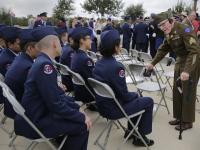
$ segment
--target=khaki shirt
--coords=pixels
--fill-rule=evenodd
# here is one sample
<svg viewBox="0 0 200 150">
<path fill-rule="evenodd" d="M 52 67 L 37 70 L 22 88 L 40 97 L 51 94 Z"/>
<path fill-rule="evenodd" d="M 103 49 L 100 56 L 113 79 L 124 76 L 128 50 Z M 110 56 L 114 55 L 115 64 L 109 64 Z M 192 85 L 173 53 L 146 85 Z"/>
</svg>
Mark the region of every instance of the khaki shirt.
<svg viewBox="0 0 200 150">
<path fill-rule="evenodd" d="M 184 72 L 190 73 L 194 64 L 195 64 L 200 55 L 200 48 L 197 37 L 194 31 L 187 25 L 177 22 L 176 23 L 175 21 L 174 26 L 170 34 L 166 36 L 164 41 L 162 45 L 159 48 L 155 57 L 152 62 L 152 65 L 156 65 L 167 53 L 172 51 L 176 54 L 177 58 L 177 60 L 184 58 L 185 67 L 184 68 Z"/>
</svg>

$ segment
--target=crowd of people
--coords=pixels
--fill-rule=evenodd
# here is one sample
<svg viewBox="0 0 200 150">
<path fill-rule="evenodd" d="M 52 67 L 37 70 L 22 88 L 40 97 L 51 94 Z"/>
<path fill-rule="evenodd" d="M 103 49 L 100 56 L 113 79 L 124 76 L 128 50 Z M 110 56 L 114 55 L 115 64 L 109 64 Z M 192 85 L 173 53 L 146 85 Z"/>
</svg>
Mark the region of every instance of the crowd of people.
<svg viewBox="0 0 200 150">
<path fill-rule="evenodd" d="M 129 92 L 126 83 L 125 69 L 124 65 L 117 61 L 114 56 L 120 53 L 121 47 L 121 40 L 120 33 L 122 36 L 122 45 L 128 52 L 132 49 L 148 53 L 148 49 L 154 60 L 145 67 L 150 70 L 169 52 L 171 57 L 176 57 L 177 61 L 175 68 L 175 82 L 179 75 L 183 83 L 183 90 L 187 90 L 185 82 L 191 79 L 193 83 L 191 87 L 193 92 L 190 98 L 191 104 L 183 102 L 183 118 L 180 118 L 180 101 L 187 95 L 180 95 L 174 82 L 173 100 L 174 120 L 170 121 L 170 125 L 176 125 L 175 130 L 186 130 L 193 127 L 195 112 L 196 87 L 199 79 L 200 69 L 199 64 L 200 58 L 200 48 L 197 36 L 199 33 L 199 23 L 196 19 L 196 13 L 192 11 L 189 15 L 182 14 L 181 17 L 172 17 L 166 12 L 158 14 L 152 14 L 150 19 L 139 18 L 133 22 L 129 16 L 124 17 L 124 21 L 121 26 L 119 21 L 116 25 L 110 17 L 104 22 L 99 18 L 96 22 L 94 19 L 86 20 L 81 17 L 72 19 L 71 24 L 67 24 L 64 18 L 61 18 L 56 26 L 52 27 L 51 23 L 47 21 L 47 13 L 44 12 L 39 15 L 35 21 L 31 21 L 27 30 L 12 26 L 0 25 L 0 72 L 5 78 L 5 82 L 13 92 L 17 99 L 26 110 L 26 114 L 30 119 L 42 132 L 48 138 L 54 138 L 59 145 L 66 134 L 68 137 L 63 146 L 62 150 L 87 150 L 89 131 L 92 125 L 91 119 L 85 112 L 80 110 L 80 106 L 75 102 L 80 101 L 91 111 L 97 111 L 104 117 L 111 119 L 118 119 L 124 117 L 122 113 L 114 102 L 95 94 L 87 79 L 92 78 L 107 84 L 112 88 L 117 98 L 125 111 L 130 115 L 145 109 L 145 111 L 139 123 L 138 129 L 143 139 L 133 135 L 128 138 L 133 140 L 133 144 L 137 146 L 152 146 L 155 142 L 146 136 L 152 132 L 152 115 L 154 103 L 152 98 L 148 97 L 140 97 L 137 92 Z M 36 139 L 40 137 L 20 115 L 16 114 L 9 102 L 3 96 L 1 90 L 0 103 L 4 105 L 4 115 L 14 120 L 14 127 L 16 135 L 23 136 L 32 139 Z M 58 80 L 59 68 L 55 67 L 54 60 L 69 67 L 74 72 L 79 74 L 84 80 L 86 84 L 95 96 L 95 97 L 83 86 L 74 84 L 70 75 L 62 75 L 62 82 Z M 95 63 L 93 59 L 86 54 L 88 50 L 99 53 L 102 58 Z M 124 137 L 126 137 L 133 127 L 128 123 Z M 74 91 L 74 96 L 66 96 L 65 92 L 71 92 Z M 183 119 L 182 129 L 180 129 L 180 119 Z M 130 121 L 137 123 L 135 118 Z"/>
</svg>

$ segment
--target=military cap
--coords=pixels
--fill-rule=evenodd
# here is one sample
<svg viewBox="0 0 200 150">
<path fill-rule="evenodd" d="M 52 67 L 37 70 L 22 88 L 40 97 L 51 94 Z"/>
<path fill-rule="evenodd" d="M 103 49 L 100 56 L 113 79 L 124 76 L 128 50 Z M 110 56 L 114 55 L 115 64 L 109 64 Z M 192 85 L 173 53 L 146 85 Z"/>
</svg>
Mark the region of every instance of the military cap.
<svg viewBox="0 0 200 150">
<path fill-rule="evenodd" d="M 20 32 L 19 36 L 19 40 L 20 38 L 21 43 L 24 43 L 33 42 L 37 40 L 33 37 L 32 33 L 33 31 L 33 29 L 24 29 Z"/>
<path fill-rule="evenodd" d="M 44 12 L 39 15 L 41 17 L 47 17 L 47 12 Z"/>
<path fill-rule="evenodd" d="M 71 37 L 74 39 L 80 36 L 80 35 L 87 36 L 91 36 L 92 34 L 92 30 L 88 29 L 90 28 L 84 27 L 78 27 L 74 29 L 73 30 L 71 34 Z"/>
<path fill-rule="evenodd" d="M 21 30 L 20 28 L 16 27 L 7 26 L 5 27 L 1 30 L 2 38 L 8 41 L 13 39 L 17 39 L 19 34 Z"/>
<path fill-rule="evenodd" d="M 50 26 L 46 27 L 42 27 L 44 26 L 40 27 L 39 27 L 35 29 L 32 31 L 32 36 L 37 40 L 35 41 L 39 41 L 45 37 L 49 35 L 56 35 L 57 37 L 57 34 L 53 27 L 48 27 Z"/>
<path fill-rule="evenodd" d="M 170 16 L 168 10 L 167 12 L 163 12 L 159 14 L 155 15 L 154 20 L 156 24 L 158 24 L 163 21 L 168 19 L 172 17 Z"/>
<path fill-rule="evenodd" d="M 101 46 L 106 49 L 107 48 L 109 48 L 111 44 L 112 45 L 116 40 L 120 39 L 120 35 L 118 31 L 116 30 L 110 30 L 103 32 L 101 35 Z"/>
<path fill-rule="evenodd" d="M 59 36 L 60 35 L 63 33 L 67 33 L 68 32 L 67 28 L 55 28 L 55 30 Z"/>
</svg>

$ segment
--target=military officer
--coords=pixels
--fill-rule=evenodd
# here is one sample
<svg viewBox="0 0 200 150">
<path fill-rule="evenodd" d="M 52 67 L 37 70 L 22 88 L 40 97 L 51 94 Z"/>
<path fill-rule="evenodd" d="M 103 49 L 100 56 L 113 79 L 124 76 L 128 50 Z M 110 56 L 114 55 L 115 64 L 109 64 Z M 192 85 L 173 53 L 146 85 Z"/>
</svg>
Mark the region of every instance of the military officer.
<svg viewBox="0 0 200 150">
<path fill-rule="evenodd" d="M 92 33 L 91 30 L 85 27 L 78 27 L 73 30 L 72 36 L 73 42 L 72 47 L 75 51 L 75 52 L 72 58 L 71 65 L 71 69 L 75 72 L 79 73 L 83 78 L 90 89 L 92 92 L 92 88 L 89 85 L 87 79 L 90 77 L 92 77 L 92 71 L 94 67 L 94 63 L 92 59 L 88 56 L 87 55 L 86 51 L 90 49 L 91 47 L 91 37 L 90 37 Z M 81 101 L 84 103 L 89 103 L 95 100 L 94 99 L 94 98 L 88 91 L 84 86 L 76 85 L 74 86 L 75 98 L 76 100 Z M 91 110 L 95 111 L 96 109 L 95 105 L 91 104 L 86 107 Z"/>
<path fill-rule="evenodd" d="M 33 28 L 36 28 L 42 26 L 52 26 L 51 22 L 48 22 L 47 19 L 47 12 L 44 12 L 39 15 L 40 19 L 36 21 Z"/>
<path fill-rule="evenodd" d="M 165 34 L 165 39 L 163 43 L 159 48 L 156 55 L 151 64 L 147 65 L 147 68 L 150 70 L 169 52 L 173 51 L 176 54 L 177 58 L 175 66 L 173 96 L 173 116 L 175 120 L 169 122 L 170 125 L 178 125 L 174 128 L 177 130 L 180 130 L 180 120 L 181 100 L 182 104 L 183 112 L 182 110 L 183 117 L 182 115 L 183 122 L 182 129 L 185 130 L 189 129 L 193 127 L 193 123 L 195 120 L 195 108 L 196 92 L 197 84 L 199 79 L 200 69 L 199 62 L 200 64 L 200 48 L 198 43 L 197 38 L 193 30 L 188 26 L 175 21 L 171 19 L 168 12 L 164 12 L 157 15 L 155 19 L 159 27 Z M 177 88 L 176 81 L 179 77 L 181 78 L 183 91 L 183 95 L 180 94 Z"/>
<path fill-rule="evenodd" d="M 63 135 L 63 136 L 68 135 L 67 140 L 64 144 L 62 150 L 87 150 L 88 135 L 89 133 L 88 131 L 91 126 L 91 122 L 89 118 L 83 113 L 79 112 L 79 105 L 75 103 L 73 98 L 65 95 L 64 91 L 59 88 L 57 81 L 57 72 L 53 65 L 52 59 L 53 61 L 60 53 L 61 48 L 59 38 L 58 40 L 57 33 L 51 28 L 41 28 L 36 30 L 31 34 L 39 41 L 36 45 L 37 48 L 41 50 L 41 52 L 36 59 L 29 72 L 27 78 L 25 85 L 25 91 L 21 102 L 26 111 L 26 114 L 29 118 L 41 131 L 47 138 L 58 138 L 57 141 L 60 142 L 60 136 Z M 32 129 L 25 121 L 21 116 L 17 115 L 15 119 L 15 133 L 26 137 L 34 139 L 38 137 L 37 133 L 32 130 Z"/>
<path fill-rule="evenodd" d="M 26 80 L 28 72 L 31 67 L 33 63 L 33 61 L 36 57 L 39 51 L 35 48 L 36 41 L 32 35 L 32 29 L 23 29 L 19 35 L 20 43 L 22 51 L 22 53 L 18 56 L 16 58 L 13 62 L 6 74 L 5 77 L 5 82 L 10 88 L 15 95 L 17 100 L 18 100 L 20 103 L 24 92 L 24 84 Z M 16 115 L 12 107 L 7 100 L 5 100 L 4 105 L 4 114 L 8 117 L 14 119 L 15 115 Z"/>
<path fill-rule="evenodd" d="M 118 54 L 120 50 L 120 36 L 117 30 L 109 30 L 111 31 L 106 31 L 102 33 L 101 38 L 101 51 L 100 51 L 103 56 L 103 58 L 96 63 L 93 73 L 93 77 L 98 80 L 107 84 L 112 88 L 119 102 L 125 110 L 129 115 L 145 109 L 145 112 L 140 122 L 139 127 L 139 131 L 148 145 L 150 146 L 154 144 L 154 141 L 147 138 L 145 135 L 150 134 L 152 130 L 152 120 L 153 100 L 148 97 L 139 97 L 136 92 L 129 92 L 127 88 L 125 76 L 125 67 L 120 63 L 116 61 L 113 55 Z M 99 112 L 104 116 L 110 119 L 118 119 L 124 117 L 117 106 L 114 102 L 115 101 L 107 100 L 104 97 L 96 96 L 96 100 Z M 140 139 L 132 136 L 133 140 L 133 144 L 137 146 L 144 146 Z M 131 127 L 128 123 L 128 129 L 131 130 Z M 135 123 L 135 119 L 132 119 L 133 123 Z M 127 130 L 125 137 L 127 136 Z"/>
<path fill-rule="evenodd" d="M 127 16 L 124 18 L 125 22 L 122 27 L 123 39 L 123 48 L 125 48 L 129 53 L 130 45 L 130 44 L 132 33 L 130 26 L 130 18 Z"/>
</svg>

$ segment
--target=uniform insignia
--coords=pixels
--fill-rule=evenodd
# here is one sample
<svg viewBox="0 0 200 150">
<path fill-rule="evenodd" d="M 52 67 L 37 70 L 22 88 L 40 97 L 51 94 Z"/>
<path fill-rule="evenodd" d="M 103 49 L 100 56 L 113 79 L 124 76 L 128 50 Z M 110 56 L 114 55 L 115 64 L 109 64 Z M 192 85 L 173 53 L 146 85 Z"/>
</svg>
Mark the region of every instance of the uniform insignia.
<svg viewBox="0 0 200 150">
<path fill-rule="evenodd" d="M 196 41 L 192 36 L 189 41 L 190 45 L 195 44 L 196 44 Z"/>
<path fill-rule="evenodd" d="M 119 71 L 119 76 L 122 78 L 126 77 L 125 76 L 125 71 L 123 69 Z"/>
<path fill-rule="evenodd" d="M 89 66 L 93 66 L 93 64 L 89 59 L 87 62 L 88 67 Z"/>
<path fill-rule="evenodd" d="M 185 28 L 184 31 L 186 33 L 190 33 L 191 31 L 191 29 L 189 28 Z"/>
<path fill-rule="evenodd" d="M 44 68 L 44 73 L 47 74 L 52 74 L 53 72 L 53 67 L 50 65 L 45 65 Z"/>
</svg>

